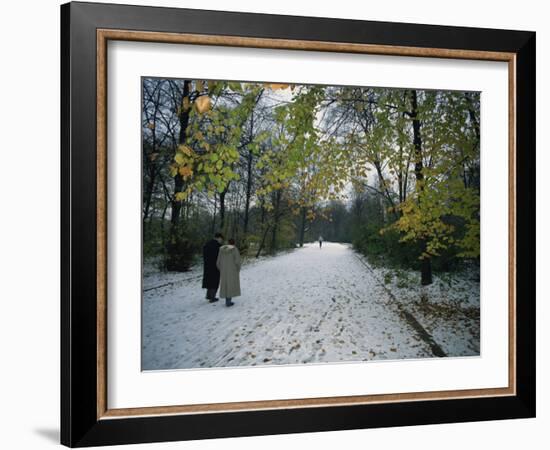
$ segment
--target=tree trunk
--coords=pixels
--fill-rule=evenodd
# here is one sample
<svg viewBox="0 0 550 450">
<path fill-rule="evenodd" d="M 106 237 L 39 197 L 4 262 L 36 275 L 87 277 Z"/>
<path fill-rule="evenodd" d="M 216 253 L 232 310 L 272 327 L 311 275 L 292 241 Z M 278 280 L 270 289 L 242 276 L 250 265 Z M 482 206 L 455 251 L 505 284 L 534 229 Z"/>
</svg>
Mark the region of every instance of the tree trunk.
<svg viewBox="0 0 550 450">
<path fill-rule="evenodd" d="M 471 121 L 474 128 L 474 131 L 476 135 L 477 141 L 480 142 L 480 127 L 478 118 L 476 116 L 476 112 L 472 104 L 472 99 L 469 94 L 470 93 L 464 93 L 466 100 L 467 98 L 468 108 L 468 112 L 470 120 Z"/>
<path fill-rule="evenodd" d="M 155 212 L 150 212 L 153 192 L 156 182 L 157 169 L 156 166 L 156 158 L 152 156 L 157 152 L 157 116 L 159 108 L 160 96 L 160 88 L 154 101 L 154 110 L 152 116 L 147 118 L 148 122 L 152 124 L 152 137 L 151 148 L 149 152 L 144 151 L 144 155 L 143 165 L 149 176 L 149 179 L 145 187 L 143 194 L 144 207 L 143 216 L 143 230 L 144 242 L 147 238 L 147 228 L 146 230 L 147 221 Z"/>
<path fill-rule="evenodd" d="M 180 227 L 179 227 L 182 209 L 182 202 L 176 199 L 175 194 L 182 191 L 184 187 L 184 181 L 179 173 L 174 176 L 174 194 L 171 200 L 170 238 L 167 244 L 167 252 L 165 264 L 167 270 L 183 272 L 188 270 L 189 255 L 185 254 L 184 247 L 184 241 L 181 235 Z M 178 140 L 178 144 L 184 144 L 186 140 L 188 124 L 189 124 L 189 109 L 182 108 L 178 118 L 180 125 Z M 182 105 L 184 98 L 189 97 L 190 84 L 190 80 L 184 80 L 183 86 Z"/>
<path fill-rule="evenodd" d="M 301 221 L 299 239 L 299 243 L 300 247 L 303 247 L 305 234 L 306 222 L 306 208 L 302 206 L 301 211 Z"/>
<path fill-rule="evenodd" d="M 421 127 L 421 123 L 418 117 L 418 103 L 416 90 L 411 90 L 411 116 L 413 123 L 413 139 L 415 158 L 415 175 L 418 188 L 421 192 L 424 188 L 424 183 L 422 150 Z M 425 255 L 421 262 L 421 285 L 428 285 L 432 283 L 431 257 Z M 427 245 L 426 239 L 422 238 L 420 241 L 421 251 L 425 253 Z"/>
<path fill-rule="evenodd" d="M 220 220 L 220 230 L 222 230 L 222 234 L 224 232 L 225 222 L 225 199 L 227 191 L 227 187 L 223 192 L 220 193 L 220 206 L 219 210 Z"/>
<path fill-rule="evenodd" d="M 171 213 L 171 237 L 176 240 L 178 239 L 178 235 L 177 231 L 179 223 L 179 220 L 182 203 L 174 198 L 171 203 L 172 210 Z M 189 109 L 183 109 L 182 107 L 179 117 L 180 129 L 178 139 L 178 144 L 184 144 L 186 140 L 187 129 L 189 121 Z M 174 193 L 180 192 L 183 187 L 183 179 L 179 173 L 174 178 Z M 189 80 L 184 80 L 182 102 L 183 104 L 183 99 L 189 96 L 190 82 Z"/>
<path fill-rule="evenodd" d="M 468 105 L 468 112 L 470 120 L 474 129 L 477 141 L 477 149 L 479 149 L 480 143 L 480 126 L 478 117 L 476 116 L 476 112 L 473 105 L 472 106 L 473 101 L 469 93 L 465 93 Z M 470 187 L 473 183 L 476 175 L 476 171 L 474 167 L 468 166 L 466 161 L 464 173 L 465 187 Z"/>
<path fill-rule="evenodd" d="M 241 214 L 240 215 L 241 206 L 240 201 L 242 196 L 238 195 L 233 197 L 235 198 L 233 203 L 231 216 L 232 216 L 231 230 L 231 234 L 238 244 L 240 243 L 240 228 Z"/>
<path fill-rule="evenodd" d="M 421 261 L 421 285 L 428 285 L 432 284 L 432 275 L 431 260 L 430 258 L 426 258 Z"/>
<path fill-rule="evenodd" d="M 212 218 L 211 233 L 213 235 L 215 234 L 216 230 L 216 224 L 217 206 L 217 196 L 218 195 L 214 194 L 214 210 Z"/>
<path fill-rule="evenodd" d="M 249 149 L 247 157 L 247 183 L 246 188 L 245 207 L 244 218 L 243 231 L 246 236 L 248 231 L 249 215 L 250 204 L 252 187 L 252 170 L 253 156 L 251 151 Z"/>
<path fill-rule="evenodd" d="M 265 207 L 265 203 L 263 199 L 263 197 L 260 202 L 260 210 L 261 208 L 260 221 L 261 225 L 264 225 L 265 221 L 266 210 Z"/>
<path fill-rule="evenodd" d="M 267 237 L 268 231 L 269 233 L 270 226 L 268 225 L 265 229 L 263 235 L 260 245 L 258 249 L 255 257 L 257 258 L 260 256 L 261 252 L 265 246 L 265 242 Z"/>
<path fill-rule="evenodd" d="M 150 170 L 149 179 L 145 189 L 144 196 L 145 203 L 144 207 L 143 218 L 143 235 L 145 236 L 147 235 L 146 230 L 146 223 L 149 218 L 153 190 L 155 183 L 155 176 L 156 170 Z M 155 164 L 152 161 L 151 164 Z"/>
<path fill-rule="evenodd" d="M 376 160 L 378 161 L 374 161 L 374 165 L 377 172 L 378 177 L 379 181 L 379 186 L 380 190 L 384 195 L 388 202 L 391 207 L 392 213 L 397 220 L 398 214 L 395 207 L 395 203 L 392 197 L 387 184 L 384 178 L 380 161 Z M 387 209 L 382 205 L 384 212 L 384 220 L 387 215 Z"/>
<path fill-rule="evenodd" d="M 167 201 L 164 205 L 161 217 L 160 225 L 161 233 L 161 240 L 164 247 L 166 243 L 165 223 L 165 220 L 166 212 L 168 208 L 168 203 Z"/>
<path fill-rule="evenodd" d="M 281 196 L 281 190 L 277 190 L 275 195 L 274 216 L 274 221 L 272 230 L 271 251 L 273 253 L 275 253 L 277 249 L 277 235 L 279 220 L 279 215 Z"/>
</svg>

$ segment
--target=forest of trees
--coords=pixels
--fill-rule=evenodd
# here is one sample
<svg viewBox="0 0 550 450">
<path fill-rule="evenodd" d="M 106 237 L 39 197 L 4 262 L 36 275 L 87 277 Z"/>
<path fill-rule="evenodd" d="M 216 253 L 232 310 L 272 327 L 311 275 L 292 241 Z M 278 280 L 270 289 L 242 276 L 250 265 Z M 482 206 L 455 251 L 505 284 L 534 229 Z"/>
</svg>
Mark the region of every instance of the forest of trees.
<svg viewBox="0 0 550 450">
<path fill-rule="evenodd" d="M 143 78 L 142 143 L 143 163 L 142 208 L 144 257 L 158 257 L 165 270 L 186 271 L 197 260 L 205 241 L 217 231 L 234 238 L 243 253 L 252 257 L 302 245 L 322 235 L 327 241 L 350 242 L 360 252 L 389 264 L 420 270 L 422 284 L 431 284 L 433 270 L 454 270 L 462 259 L 479 259 L 480 117 L 480 93 L 469 92 L 236 82 L 199 80 Z"/>
</svg>

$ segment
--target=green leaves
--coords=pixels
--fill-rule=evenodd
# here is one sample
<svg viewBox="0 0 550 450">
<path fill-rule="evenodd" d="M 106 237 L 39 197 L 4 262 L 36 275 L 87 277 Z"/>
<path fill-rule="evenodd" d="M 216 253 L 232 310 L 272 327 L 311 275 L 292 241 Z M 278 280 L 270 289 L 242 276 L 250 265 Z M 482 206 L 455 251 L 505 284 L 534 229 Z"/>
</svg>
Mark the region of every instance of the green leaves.
<svg viewBox="0 0 550 450">
<path fill-rule="evenodd" d="M 229 82 L 228 85 L 229 89 L 236 92 L 241 92 L 243 91 L 242 84 L 238 82 Z"/>
<path fill-rule="evenodd" d="M 184 97 L 185 108 L 191 109 L 186 134 L 185 144 L 179 144 L 174 153 L 174 162 L 169 168 L 169 174 L 173 177 L 180 176 L 186 184 L 186 195 L 177 195 L 181 202 L 193 191 L 203 191 L 209 194 L 226 190 L 231 182 L 240 178 L 236 170 L 240 156 L 238 148 L 241 141 L 243 125 L 249 117 L 255 105 L 254 100 L 260 89 L 257 85 L 246 83 L 208 82 L 208 87 L 201 79 L 194 83 L 195 90 L 191 97 Z M 225 95 L 234 95 L 236 91 L 243 99 L 236 105 L 224 98 Z"/>
<path fill-rule="evenodd" d="M 376 88 L 310 86 L 196 80 L 192 92 L 183 99 L 182 107 L 190 113 L 184 143 L 173 149 L 173 157 L 158 158 L 169 165 L 164 170 L 183 183 L 182 193 L 175 194 L 180 202 L 195 193 L 212 195 L 234 189 L 235 198 L 244 194 L 245 186 L 233 182 L 252 178 L 252 205 L 257 200 L 268 210 L 274 194 L 284 191 L 285 201 L 293 211 L 305 212 L 306 220 L 314 220 L 316 207 L 321 203 L 345 196 L 351 185 L 363 189 L 367 183 L 383 205 L 383 223 L 394 222 L 389 228 L 404 242 L 425 242 L 420 258 L 433 257 L 452 247 L 462 257 L 476 257 L 479 253 L 479 188 L 467 180 L 466 173 L 479 171 L 479 94 L 469 93 L 416 90 L 418 103 L 414 115 L 411 110 L 411 90 Z M 421 152 L 417 151 L 413 137 L 413 115 L 421 129 Z"/>
<path fill-rule="evenodd" d="M 414 113 L 420 124 L 420 152 L 415 148 L 410 91 L 380 88 L 359 89 L 353 88 L 342 88 L 335 93 L 341 100 L 341 106 L 353 120 L 355 127 L 344 137 L 346 146 L 355 162 L 349 174 L 361 185 L 367 181 L 366 167 L 376 168 L 376 189 L 390 207 L 389 211 L 395 210 L 397 214 L 394 223 L 381 230 L 383 234 L 391 229 L 399 231 L 401 242 L 425 242 L 425 251 L 418 255 L 420 259 L 439 255 L 443 251 L 450 248 L 457 249 L 459 256 L 474 257 L 479 255 L 479 188 L 466 182 L 465 172 L 479 167 L 479 130 L 474 129 L 478 124 L 479 109 L 474 106 L 478 97 L 470 97 L 460 92 L 416 90 L 418 107 Z M 417 167 L 422 167 L 417 178 Z"/>
<path fill-rule="evenodd" d="M 175 200 L 180 202 L 185 200 L 188 196 L 188 193 L 186 192 L 177 192 L 175 195 Z"/>
<path fill-rule="evenodd" d="M 461 178 L 444 178 L 433 166 L 428 172 L 422 189 L 417 188 L 404 202 L 398 205 L 400 215 L 398 220 L 389 227 L 399 230 L 402 234 L 401 241 L 405 242 L 422 240 L 426 241 L 426 251 L 420 255 L 420 259 L 439 255 L 441 251 L 453 246 L 459 249 L 458 256 L 471 258 L 479 256 L 480 249 L 479 232 L 479 193 L 473 188 L 466 188 Z M 449 167 L 444 163 L 439 166 L 446 172 Z M 459 231 L 454 223 L 460 223 L 463 231 Z"/>
</svg>

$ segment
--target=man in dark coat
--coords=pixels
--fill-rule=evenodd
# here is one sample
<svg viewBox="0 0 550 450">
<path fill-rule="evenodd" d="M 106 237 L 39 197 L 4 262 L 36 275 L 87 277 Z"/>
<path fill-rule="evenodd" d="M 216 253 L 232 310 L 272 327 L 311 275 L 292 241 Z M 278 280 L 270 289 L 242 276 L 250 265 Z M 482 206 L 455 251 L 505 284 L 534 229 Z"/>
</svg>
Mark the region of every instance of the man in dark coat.
<svg viewBox="0 0 550 450">
<path fill-rule="evenodd" d="M 203 289 L 207 289 L 206 298 L 211 303 L 215 302 L 219 300 L 216 296 L 216 292 L 218 288 L 220 280 L 220 273 L 216 265 L 217 260 L 220 247 L 223 242 L 223 235 L 220 233 L 216 233 L 213 238 L 204 245 L 203 250 L 203 256 L 204 266 L 202 286 Z"/>
</svg>

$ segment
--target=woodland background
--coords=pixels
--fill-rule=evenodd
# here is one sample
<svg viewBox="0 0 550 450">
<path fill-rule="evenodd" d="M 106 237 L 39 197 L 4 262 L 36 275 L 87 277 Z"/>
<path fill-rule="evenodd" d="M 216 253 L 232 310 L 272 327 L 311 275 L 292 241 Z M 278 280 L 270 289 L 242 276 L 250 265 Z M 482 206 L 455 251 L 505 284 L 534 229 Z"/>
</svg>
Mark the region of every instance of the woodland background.
<svg viewBox="0 0 550 450">
<path fill-rule="evenodd" d="M 142 86 L 143 174 L 142 194 L 143 248 L 146 259 L 153 260 L 162 270 L 185 271 L 198 261 L 203 243 L 217 231 L 234 238 L 244 256 L 255 257 L 301 246 L 321 235 L 327 241 L 351 243 L 374 264 L 420 271 L 422 285 L 432 284 L 432 271 L 458 271 L 464 262 L 479 263 L 480 97 L 476 92 L 440 91 L 197 80 L 144 78 Z"/>
</svg>

